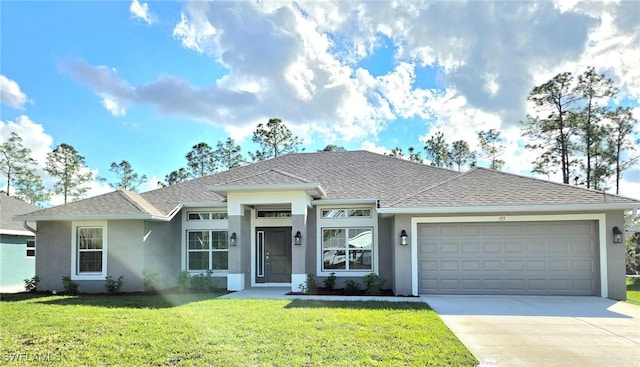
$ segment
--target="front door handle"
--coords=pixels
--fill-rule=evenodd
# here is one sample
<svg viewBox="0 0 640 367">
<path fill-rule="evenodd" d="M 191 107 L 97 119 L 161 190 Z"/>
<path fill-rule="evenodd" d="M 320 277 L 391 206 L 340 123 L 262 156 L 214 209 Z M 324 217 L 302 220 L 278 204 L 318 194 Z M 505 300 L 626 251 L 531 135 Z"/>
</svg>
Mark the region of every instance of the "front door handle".
<svg viewBox="0 0 640 367">
<path fill-rule="evenodd" d="M 269 265 L 269 252 L 266 252 L 265 259 L 266 265 Z"/>
</svg>

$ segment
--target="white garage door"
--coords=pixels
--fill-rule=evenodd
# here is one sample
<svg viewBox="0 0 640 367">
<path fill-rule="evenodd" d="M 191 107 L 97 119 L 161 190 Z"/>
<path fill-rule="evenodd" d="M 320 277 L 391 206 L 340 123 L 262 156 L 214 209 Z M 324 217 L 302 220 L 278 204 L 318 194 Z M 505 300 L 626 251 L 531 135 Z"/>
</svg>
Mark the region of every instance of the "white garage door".
<svg viewBox="0 0 640 367">
<path fill-rule="evenodd" d="M 419 264 L 419 292 L 431 294 L 508 294 L 531 295 L 595 295 L 599 285 L 599 274 L 596 226 L 594 221 L 576 221 L 572 222 L 468 223 L 418 224 Z"/>
</svg>

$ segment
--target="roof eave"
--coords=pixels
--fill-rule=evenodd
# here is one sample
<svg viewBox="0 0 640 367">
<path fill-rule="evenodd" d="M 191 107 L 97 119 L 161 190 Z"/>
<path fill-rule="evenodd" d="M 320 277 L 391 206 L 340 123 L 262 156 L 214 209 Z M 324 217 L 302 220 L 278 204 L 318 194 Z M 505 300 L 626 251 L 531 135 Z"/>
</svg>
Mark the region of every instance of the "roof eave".
<svg viewBox="0 0 640 367">
<path fill-rule="evenodd" d="M 0 229 L 0 234 L 4 235 L 21 236 L 28 236 L 32 237 L 36 235 L 32 232 L 24 230 L 14 230 L 4 229 Z"/>
<path fill-rule="evenodd" d="M 320 199 L 311 201 L 312 205 L 361 205 L 376 204 L 378 203 L 378 199 Z"/>
<path fill-rule="evenodd" d="M 393 207 L 379 208 L 378 212 L 382 214 L 463 214 L 472 213 L 476 214 L 487 213 L 526 212 L 547 212 L 570 211 L 587 211 L 620 210 L 631 210 L 640 207 L 640 203 L 603 203 L 601 204 L 568 204 L 546 205 L 520 205 L 488 206 L 468 206 L 446 207 Z"/>
<path fill-rule="evenodd" d="M 146 214 L 104 214 L 82 215 L 75 214 L 77 215 L 53 215 L 31 216 L 28 215 L 24 216 L 15 216 L 13 220 L 38 222 L 47 221 L 85 221 L 108 220 L 140 220 L 163 221 L 170 221 L 173 216 L 161 216 Z"/>
<path fill-rule="evenodd" d="M 295 183 L 291 184 L 266 184 L 244 185 L 220 185 L 207 187 L 207 189 L 218 194 L 226 197 L 229 192 L 235 192 L 278 191 L 290 191 L 303 190 L 310 194 L 313 197 L 318 198 L 322 198 L 326 197 L 326 193 L 319 183 Z"/>
</svg>

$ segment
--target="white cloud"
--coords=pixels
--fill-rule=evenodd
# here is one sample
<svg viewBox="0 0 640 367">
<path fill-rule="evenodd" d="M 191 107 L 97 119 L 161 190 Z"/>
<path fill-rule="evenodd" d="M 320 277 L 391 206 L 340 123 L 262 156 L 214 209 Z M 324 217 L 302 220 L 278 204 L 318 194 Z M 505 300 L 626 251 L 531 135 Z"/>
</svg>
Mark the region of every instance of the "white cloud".
<svg viewBox="0 0 640 367">
<path fill-rule="evenodd" d="M 130 6 L 130 13 L 132 18 L 141 19 L 149 25 L 155 22 L 156 18 L 155 14 L 151 13 L 148 7 L 148 3 L 143 3 L 137 0 L 133 0 Z"/>
<path fill-rule="evenodd" d="M 22 91 L 19 85 L 13 80 L 8 78 L 4 75 L 0 74 L 0 102 L 9 106 L 16 109 L 22 110 L 24 106 L 28 101 L 26 94 Z"/>
<path fill-rule="evenodd" d="M 31 150 L 31 157 L 36 160 L 37 164 L 35 169 L 35 173 L 42 177 L 44 186 L 50 188 L 53 186 L 54 181 L 44 169 L 46 164 L 47 156 L 53 149 L 53 140 L 52 136 L 45 132 L 43 125 L 33 121 L 27 115 L 21 115 L 14 121 L 0 121 L 0 141 L 4 142 L 9 138 L 12 132 L 16 133 L 22 138 L 24 147 Z M 85 197 L 90 197 L 113 191 L 108 185 L 95 181 L 93 181 L 85 185 L 89 190 Z M 53 195 L 49 204 L 54 205 L 58 205 L 63 203 L 64 199 L 62 195 Z M 98 170 L 91 170 L 96 178 L 99 174 Z M 3 188 L 6 183 L 0 176 L 0 183 Z"/>
<path fill-rule="evenodd" d="M 576 71 L 591 64 L 615 78 L 621 85 L 623 95 L 637 104 L 640 93 L 640 70 L 634 63 L 640 56 L 640 26 L 637 18 L 628 16 L 640 3 L 627 1 L 607 3 L 555 2 L 383 2 L 303 1 L 292 4 L 277 2 L 188 2 L 172 32 L 185 48 L 211 56 L 212 61 L 229 69 L 228 73 L 209 86 L 197 86 L 171 75 L 161 75 L 154 81 L 132 85 L 108 67 L 91 65 L 83 61 L 69 62 L 65 68 L 68 74 L 91 87 L 112 114 L 120 116 L 135 105 L 150 104 L 165 114 L 181 115 L 225 128 L 237 141 L 246 138 L 256 124 L 276 115 L 297 131 L 309 132 L 311 139 L 321 137 L 331 141 L 377 141 L 377 135 L 396 119 L 425 120 L 424 131 L 413 132 L 424 140 L 437 129 L 443 131 L 449 140 L 464 139 L 477 146 L 477 130 L 501 129 L 509 142 L 507 165 L 529 170 L 532 152 L 523 149 L 518 124 L 527 114 L 526 97 L 532 88 L 564 70 Z M 384 75 L 374 74 L 357 64 L 382 46 L 394 48 L 391 70 Z M 442 73 L 441 88 L 416 88 L 416 67 L 433 67 Z"/>
</svg>

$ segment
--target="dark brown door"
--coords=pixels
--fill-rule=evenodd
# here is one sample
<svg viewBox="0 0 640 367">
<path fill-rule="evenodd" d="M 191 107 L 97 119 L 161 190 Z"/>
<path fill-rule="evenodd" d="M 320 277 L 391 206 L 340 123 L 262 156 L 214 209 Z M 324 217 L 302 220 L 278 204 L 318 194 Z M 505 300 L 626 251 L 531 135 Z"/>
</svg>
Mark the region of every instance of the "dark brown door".
<svg viewBox="0 0 640 367">
<path fill-rule="evenodd" d="M 291 279 L 291 241 L 292 231 L 291 227 L 265 227 L 256 229 L 256 283 L 290 283 Z"/>
</svg>

